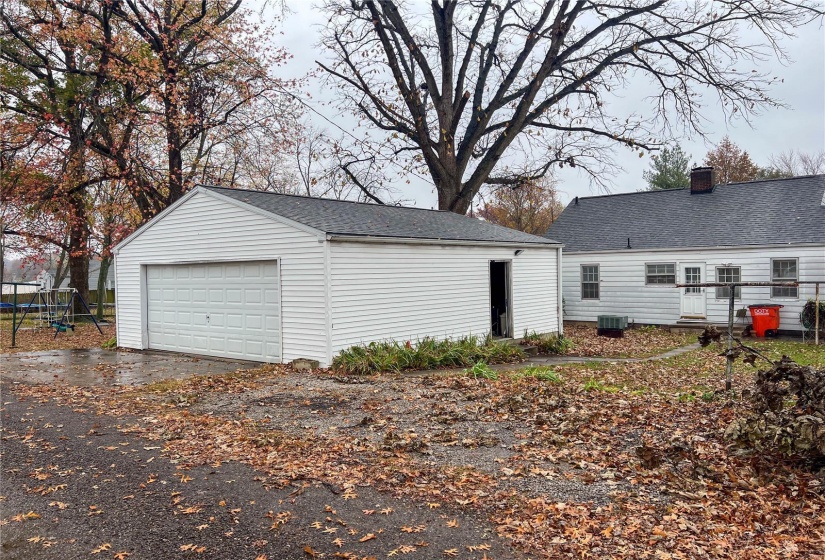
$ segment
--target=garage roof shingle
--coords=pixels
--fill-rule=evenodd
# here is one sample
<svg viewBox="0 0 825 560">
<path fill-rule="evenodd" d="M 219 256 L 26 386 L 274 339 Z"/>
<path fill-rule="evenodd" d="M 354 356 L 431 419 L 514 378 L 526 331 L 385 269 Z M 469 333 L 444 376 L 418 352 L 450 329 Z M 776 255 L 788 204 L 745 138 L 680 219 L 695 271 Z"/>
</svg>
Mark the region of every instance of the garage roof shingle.
<svg viewBox="0 0 825 560">
<path fill-rule="evenodd" d="M 207 186 L 202 186 L 208 190 L 313 228 L 327 234 L 384 238 L 400 238 L 501 243 L 554 244 L 559 243 L 548 238 L 529 234 L 451 212 L 408 207 L 364 203 L 246 190 Z"/>
<path fill-rule="evenodd" d="M 825 174 L 792 178 L 717 185 L 712 192 L 692 195 L 689 188 L 577 198 L 572 201 L 546 234 L 565 243 L 565 252 L 616 250 L 626 249 L 629 237 L 631 249 L 652 249 L 745 246 L 804 243 L 825 243 Z"/>
</svg>

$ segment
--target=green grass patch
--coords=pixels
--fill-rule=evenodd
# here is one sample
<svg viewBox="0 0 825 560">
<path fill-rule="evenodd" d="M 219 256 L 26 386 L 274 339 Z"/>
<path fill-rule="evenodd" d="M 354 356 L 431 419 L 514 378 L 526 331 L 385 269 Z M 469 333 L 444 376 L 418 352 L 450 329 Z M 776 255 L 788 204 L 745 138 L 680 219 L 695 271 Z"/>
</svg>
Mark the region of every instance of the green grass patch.
<svg viewBox="0 0 825 560">
<path fill-rule="evenodd" d="M 492 380 L 498 380 L 498 373 L 488 365 L 482 361 L 479 361 L 470 368 L 466 369 L 464 373 L 476 378 L 482 378 Z"/>
<path fill-rule="evenodd" d="M 800 342 L 802 341 L 780 340 L 762 340 L 756 341 L 742 340 L 746 345 L 752 347 L 765 355 L 774 361 L 780 360 L 783 355 L 786 355 L 801 365 L 809 365 L 817 367 L 825 367 L 825 344 L 820 344 L 819 346 L 815 346 L 812 341 Z M 761 368 L 767 364 L 757 361 L 757 365 Z"/>
<path fill-rule="evenodd" d="M 622 390 L 622 387 L 614 385 L 606 384 L 600 380 L 594 379 L 586 380 L 583 387 L 585 391 L 598 391 L 610 393 L 616 393 Z"/>
<path fill-rule="evenodd" d="M 558 333 L 539 333 L 533 332 L 529 333 L 525 331 L 521 344 L 529 345 L 537 347 L 538 351 L 543 354 L 563 354 L 572 349 L 574 345 L 572 340 Z"/>
<path fill-rule="evenodd" d="M 530 365 L 516 372 L 518 375 L 525 377 L 532 377 L 540 381 L 556 383 L 561 383 L 562 381 L 559 373 L 555 371 L 553 367 L 549 366 Z"/>
<path fill-rule="evenodd" d="M 524 352 L 518 347 L 507 342 L 495 341 L 489 337 L 481 339 L 472 335 L 458 339 L 437 340 L 429 337 L 421 339 L 414 345 L 409 342 L 386 341 L 354 346 L 341 352 L 333 361 L 332 368 L 345 373 L 363 375 L 389 371 L 393 372 L 447 368 L 473 367 L 480 362 L 487 364 L 519 362 L 525 358 Z"/>
</svg>

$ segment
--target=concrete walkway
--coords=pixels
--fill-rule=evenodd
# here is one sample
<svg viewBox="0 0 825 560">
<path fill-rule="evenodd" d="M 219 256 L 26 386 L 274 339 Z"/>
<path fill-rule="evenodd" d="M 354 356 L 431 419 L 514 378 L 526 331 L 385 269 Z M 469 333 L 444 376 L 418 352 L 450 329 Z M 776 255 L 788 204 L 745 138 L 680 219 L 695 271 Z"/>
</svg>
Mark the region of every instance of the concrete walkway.
<svg viewBox="0 0 825 560">
<path fill-rule="evenodd" d="M 549 366 L 582 363 L 604 362 L 611 363 L 631 363 L 655 361 L 669 358 L 699 349 L 700 343 L 693 343 L 654 356 L 631 358 L 607 357 L 577 356 L 557 356 L 545 355 L 533 356 L 522 362 L 516 363 L 494 364 L 489 366 L 492 370 L 501 371 L 511 370 L 531 366 Z M 416 376 L 443 375 L 441 376 L 460 374 L 467 368 L 456 368 L 454 369 L 426 370 L 402 372 L 402 376 Z"/>
<path fill-rule="evenodd" d="M 631 358 L 597 357 L 585 356 L 537 356 L 529 358 L 525 363 L 529 365 L 557 365 L 575 363 L 602 362 L 631 363 L 661 360 L 677 356 L 700 348 L 700 343 L 692 343 L 692 344 L 677 348 L 655 356 Z"/>
<path fill-rule="evenodd" d="M 0 354 L 0 373 L 4 379 L 33 383 L 43 383 L 60 382 L 75 386 L 110 385 L 128 385 L 145 384 L 167 379 L 180 379 L 195 374 L 223 374 L 238 370 L 259 367 L 258 363 L 156 351 L 132 351 L 93 348 Z"/>
</svg>

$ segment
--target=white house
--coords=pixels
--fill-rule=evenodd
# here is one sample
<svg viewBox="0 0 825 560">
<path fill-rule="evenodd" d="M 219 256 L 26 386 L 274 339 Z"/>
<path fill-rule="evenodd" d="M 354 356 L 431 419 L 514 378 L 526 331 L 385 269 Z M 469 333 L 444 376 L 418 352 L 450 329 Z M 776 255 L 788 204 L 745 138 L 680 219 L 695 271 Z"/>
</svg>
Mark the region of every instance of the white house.
<svg viewBox="0 0 825 560">
<path fill-rule="evenodd" d="M 198 187 L 119 244 L 115 250 L 118 345 L 129 348 L 166 350 L 267 362 L 287 362 L 297 358 L 315 359 L 328 366 L 337 352 L 357 344 L 390 339 L 415 342 L 425 336 L 444 338 L 467 334 L 519 336 L 525 331 L 561 332 L 559 283 L 561 245 L 553 241 L 447 212 L 210 187 Z"/>
<path fill-rule="evenodd" d="M 713 186 L 712 168 L 696 168 L 691 175 L 691 188 L 574 198 L 546 235 L 564 243 L 563 290 L 565 321 L 596 321 L 598 315 L 626 315 L 634 323 L 668 325 L 685 322 L 727 323 L 729 293 L 727 288 L 675 288 L 677 281 L 687 283 L 743 281 L 825 281 L 825 175 L 748 182 Z M 741 287 L 736 295 L 737 308 L 763 303 L 780 304 L 780 330 L 801 330 L 799 314 L 807 299 L 814 297 L 814 285 L 794 287 Z"/>
</svg>

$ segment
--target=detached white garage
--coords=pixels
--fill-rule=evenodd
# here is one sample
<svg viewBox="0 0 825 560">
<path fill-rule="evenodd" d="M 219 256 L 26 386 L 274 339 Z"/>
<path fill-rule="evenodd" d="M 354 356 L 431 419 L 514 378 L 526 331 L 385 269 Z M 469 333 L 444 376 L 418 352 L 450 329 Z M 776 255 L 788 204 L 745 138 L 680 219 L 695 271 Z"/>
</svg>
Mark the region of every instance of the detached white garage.
<svg viewBox="0 0 825 560">
<path fill-rule="evenodd" d="M 559 271 L 561 263 L 560 243 L 447 212 L 210 187 L 198 187 L 122 242 L 115 250 L 118 345 L 129 348 L 165 350 L 263 362 L 287 362 L 297 358 L 312 358 L 328 366 L 337 352 L 356 344 L 389 339 L 415 341 L 425 336 L 444 338 L 469 334 L 519 337 L 526 331 L 561 332 Z"/>
</svg>

